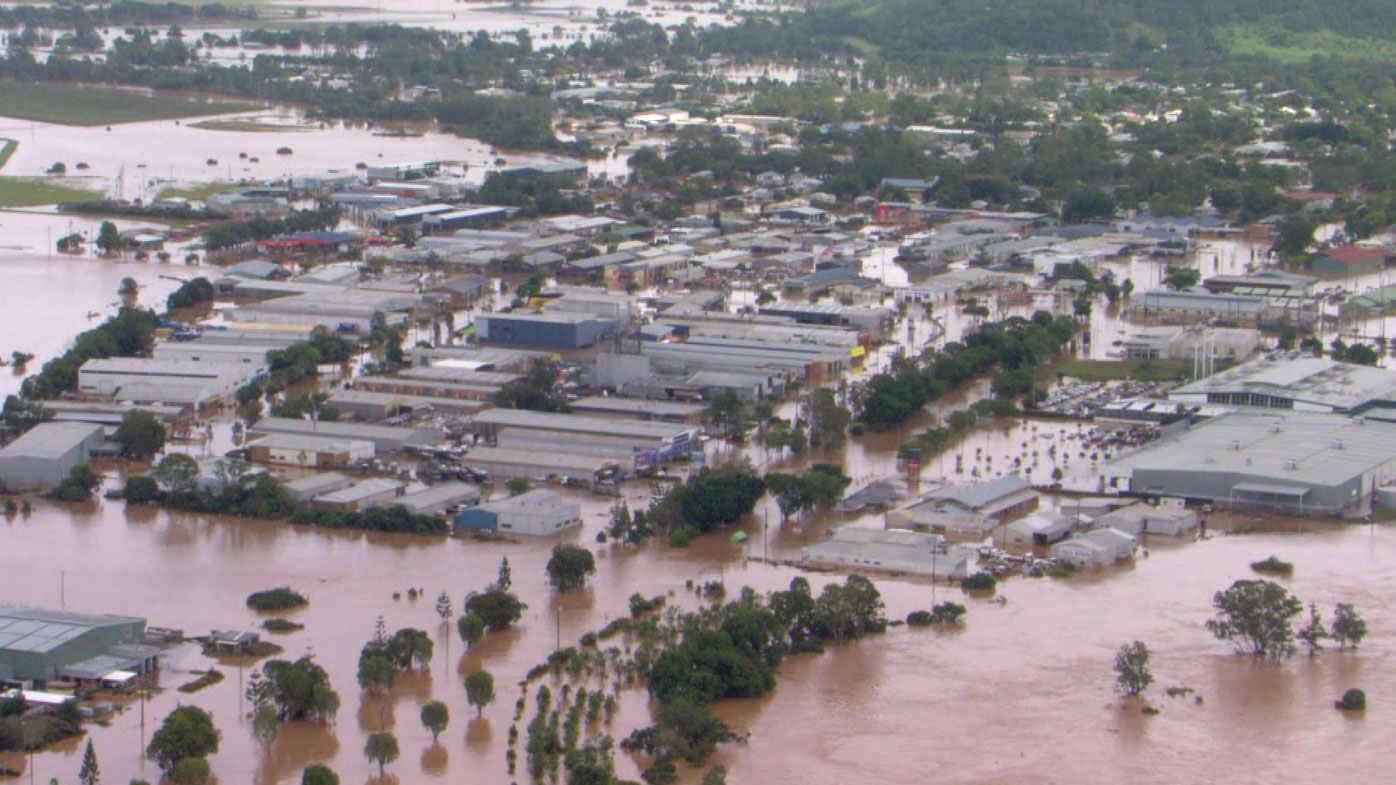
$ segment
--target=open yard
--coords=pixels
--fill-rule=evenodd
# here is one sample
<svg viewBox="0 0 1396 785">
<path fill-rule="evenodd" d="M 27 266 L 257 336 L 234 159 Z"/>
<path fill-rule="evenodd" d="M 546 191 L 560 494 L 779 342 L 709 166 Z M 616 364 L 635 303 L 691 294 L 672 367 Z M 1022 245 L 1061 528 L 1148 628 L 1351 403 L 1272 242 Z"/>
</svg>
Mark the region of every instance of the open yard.
<svg viewBox="0 0 1396 785">
<path fill-rule="evenodd" d="M 157 193 L 156 198 L 164 199 L 181 198 L 193 201 L 202 201 L 209 196 L 234 187 L 234 183 L 220 181 L 205 183 L 178 183 L 165 186 Z"/>
<path fill-rule="evenodd" d="M 94 198 L 99 187 L 79 179 L 67 178 L 38 178 L 0 177 L 0 207 L 19 207 L 54 204 L 67 201 L 80 201 Z"/>
<path fill-rule="evenodd" d="M 1182 361 L 1144 360 L 1123 360 L 1119 361 L 1070 359 L 1059 364 L 1052 369 L 1054 373 L 1060 376 L 1090 381 L 1107 381 L 1131 379 L 1138 381 L 1168 381 L 1184 379 L 1190 371 L 1189 363 Z"/>
<path fill-rule="evenodd" d="M 144 93 L 114 88 L 89 87 L 67 84 L 0 81 L 0 115 L 21 119 L 68 125 L 97 125 L 205 115 L 240 111 L 257 108 L 250 104 L 225 101 L 202 101 L 182 95 Z"/>
</svg>

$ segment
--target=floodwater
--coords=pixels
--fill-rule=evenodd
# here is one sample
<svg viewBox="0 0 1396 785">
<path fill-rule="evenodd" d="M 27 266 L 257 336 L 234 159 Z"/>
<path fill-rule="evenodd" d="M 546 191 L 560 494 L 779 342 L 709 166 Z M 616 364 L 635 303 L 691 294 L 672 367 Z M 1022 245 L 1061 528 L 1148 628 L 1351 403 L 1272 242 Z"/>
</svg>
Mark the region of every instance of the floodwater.
<svg viewBox="0 0 1396 785">
<path fill-rule="evenodd" d="M 1286 772 L 1315 781 L 1378 782 L 1370 767 L 1383 753 L 1396 727 L 1382 697 L 1396 689 L 1391 653 L 1396 627 L 1387 588 L 1396 576 L 1396 533 L 1388 528 L 1320 526 L 1305 533 L 1223 536 L 1199 543 L 1149 543 L 1149 556 L 1126 568 L 1067 580 L 1013 579 L 1000 587 L 1004 605 L 913 580 L 879 579 L 891 619 L 950 598 L 971 607 L 964 629 L 953 631 L 890 630 L 886 635 L 786 661 L 775 694 L 761 701 L 724 701 L 718 711 L 736 728 L 753 732 L 749 746 L 727 748 L 716 758 L 741 782 L 922 782 L 933 770 L 936 781 L 976 783 L 1255 781 Z M 106 502 L 61 508 L 41 502 L 32 516 L 5 521 L 0 585 L 9 601 L 132 614 L 197 635 L 213 627 L 255 628 L 261 617 L 242 606 L 247 592 L 287 584 L 310 597 L 309 607 L 285 615 L 307 626 L 303 632 L 274 637 L 292 658 L 310 652 L 327 668 L 343 702 L 335 724 L 286 726 L 270 749 L 262 750 L 250 736 L 235 663 L 219 665 L 227 679 L 190 697 L 173 690 L 212 662 L 188 649 L 177 649 L 140 726 L 140 704 L 130 706 L 108 726 L 90 728 L 105 778 L 156 777 L 139 752 L 162 716 L 182 701 L 210 709 L 224 739 L 211 764 L 222 782 L 293 783 L 306 763 L 324 759 L 349 783 L 377 776 L 360 752 L 368 732 L 391 726 L 404 753 L 388 770 L 402 783 L 457 778 L 467 771 L 471 782 L 508 783 L 503 754 L 519 679 L 562 640 L 565 645 L 625 611 L 628 594 L 685 593 L 685 579 L 773 589 L 784 586 L 796 571 L 743 559 L 743 550 L 716 536 L 680 552 L 655 544 L 639 550 L 592 545 L 605 500 L 586 498 L 586 527 L 564 539 L 595 547 L 599 571 L 588 589 L 560 598 L 548 596 L 543 567 L 551 542 L 512 544 L 312 530 L 273 523 L 176 514 Z M 1271 666 L 1233 655 L 1203 629 L 1212 592 L 1249 573 L 1246 564 L 1274 552 L 1297 564 L 1291 591 L 1328 611 L 1335 602 L 1354 602 L 1373 630 L 1358 655 L 1337 652 Z M 530 606 L 520 626 L 488 637 L 467 654 L 434 613 L 434 597 L 446 588 L 458 609 L 464 594 L 493 580 L 500 557 L 509 556 L 517 591 Z M 430 631 L 438 645 L 428 672 L 401 678 L 388 700 L 362 696 L 354 683 L 357 653 L 380 614 L 391 629 L 410 625 Z M 1149 698 L 1163 713 L 1149 718 L 1111 696 L 1113 650 L 1136 637 L 1151 645 L 1157 682 Z M 824 524 L 779 523 L 773 514 L 764 538 L 759 518 L 748 522 L 752 554 L 797 559 L 799 548 L 822 536 Z M 495 673 L 497 700 L 476 720 L 465 703 L 461 674 L 478 666 Z M 81 743 L 36 755 L 36 781 L 71 781 L 80 762 Z M 416 717 L 419 704 L 444 699 L 453 722 L 435 748 Z M 1353 685 L 1367 690 L 1375 705 L 1361 718 L 1334 712 L 1330 702 Z M 629 691 L 611 733 L 620 738 L 646 719 L 643 694 Z M 1205 702 L 1163 697 L 1167 686 L 1191 686 Z M 634 763 L 620 755 L 621 775 L 635 776 Z M 411 585 L 425 590 L 422 599 L 405 599 Z M 816 590 L 829 576 L 811 574 Z"/>
</svg>

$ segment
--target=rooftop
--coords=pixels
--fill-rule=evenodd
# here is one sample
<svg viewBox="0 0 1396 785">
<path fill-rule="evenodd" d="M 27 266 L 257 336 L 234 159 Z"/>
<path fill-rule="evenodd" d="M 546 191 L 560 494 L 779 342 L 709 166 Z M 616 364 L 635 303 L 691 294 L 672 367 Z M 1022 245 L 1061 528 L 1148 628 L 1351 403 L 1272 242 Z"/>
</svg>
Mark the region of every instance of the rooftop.
<svg viewBox="0 0 1396 785">
<path fill-rule="evenodd" d="M 1191 397 L 1225 394 L 1263 395 L 1276 399 L 1326 407 L 1339 410 L 1353 410 L 1378 401 L 1396 401 L 1396 372 L 1368 366 L 1339 362 L 1326 358 L 1304 357 L 1294 358 L 1271 356 L 1240 365 L 1193 383 L 1175 389 L 1169 397 L 1186 401 Z"/>
<path fill-rule="evenodd" d="M 39 424 L 0 451 L 6 458 L 54 459 L 62 456 L 84 441 L 103 432 L 100 424 L 76 422 L 45 422 Z"/>
<path fill-rule="evenodd" d="M 972 509 L 981 507 L 999 499 L 1031 489 L 1031 485 L 1024 479 L 1016 475 L 1008 475 L 1003 477 L 971 485 L 954 485 L 939 489 L 927 495 L 927 500 L 954 502 Z"/>
<path fill-rule="evenodd" d="M 37 652 L 51 651 L 95 628 L 145 622 L 141 618 L 109 615 L 99 615 L 50 610 L 27 606 L 0 606 L 0 649 L 12 651 Z"/>
</svg>

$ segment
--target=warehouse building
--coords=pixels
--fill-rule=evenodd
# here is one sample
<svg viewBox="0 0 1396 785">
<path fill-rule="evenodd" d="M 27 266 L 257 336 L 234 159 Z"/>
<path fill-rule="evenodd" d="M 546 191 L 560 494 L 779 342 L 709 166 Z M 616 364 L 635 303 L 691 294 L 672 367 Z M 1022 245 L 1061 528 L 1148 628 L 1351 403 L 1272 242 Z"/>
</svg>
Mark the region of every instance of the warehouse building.
<svg viewBox="0 0 1396 785">
<path fill-rule="evenodd" d="M 1238 328 L 1208 328 L 1173 326 L 1146 327 L 1123 339 L 1123 348 L 1128 359 L 1147 360 L 1194 360 L 1200 350 L 1207 353 L 1209 360 L 1233 363 L 1246 359 L 1259 348 L 1260 334 L 1257 330 Z"/>
<path fill-rule="evenodd" d="M 269 417 L 258 421 L 250 432 L 254 434 L 280 434 L 309 435 L 341 440 L 360 441 L 371 441 L 378 452 L 399 452 L 409 447 L 435 444 L 444 440 L 444 434 L 437 429 L 404 427 L 346 422 L 313 421 L 293 418 Z"/>
<path fill-rule="evenodd" d="M 1052 546 L 1049 551 L 1050 556 L 1079 568 L 1109 566 L 1119 561 L 1131 558 L 1137 546 L 1136 536 L 1110 527 L 1103 527 L 1075 535 Z"/>
<path fill-rule="evenodd" d="M 1039 502 L 1039 495 L 1024 478 L 1015 475 L 1006 476 L 970 485 L 949 485 L 931 492 L 924 497 L 928 506 L 935 509 L 979 515 L 1000 520 L 1005 520 L 1020 516 L 1036 509 Z"/>
<path fill-rule="evenodd" d="M 57 400 L 49 400 L 36 402 L 48 417 L 56 421 L 94 423 L 114 427 L 118 426 L 124 417 L 132 411 L 140 411 L 148 413 L 160 420 L 167 430 L 178 430 L 189 421 L 193 409 L 187 406 L 158 404 L 140 405 L 124 403 Z"/>
<path fill-rule="evenodd" d="M 1171 434 L 1105 464 L 1102 478 L 1108 489 L 1140 495 L 1173 497 L 1235 506 L 1277 509 L 1290 512 L 1332 515 L 1360 513 L 1378 488 L 1396 480 L 1396 423 L 1337 414 L 1241 411 L 1212 419 L 1192 428 Z"/>
<path fill-rule="evenodd" d="M 464 458 L 464 464 L 473 469 L 487 473 L 493 477 L 503 480 L 518 478 L 547 481 L 553 479 L 578 483 L 589 487 L 604 479 L 624 479 L 624 468 L 633 467 L 634 458 L 623 463 L 610 456 L 579 453 L 571 450 L 542 450 L 476 446 Z"/>
<path fill-rule="evenodd" d="M 121 400 L 130 400 L 131 388 L 151 388 L 156 391 L 169 389 L 174 396 L 181 390 L 196 391 L 200 402 L 230 397 L 237 388 L 264 377 L 267 371 L 266 363 L 202 362 L 190 360 L 166 360 L 130 357 L 87 360 L 78 371 L 78 388 L 80 392 L 95 395 L 113 396 Z"/>
<path fill-rule="evenodd" d="M 511 312 L 507 313 L 480 314 L 475 317 L 478 338 L 483 343 L 520 347 L 560 349 L 578 349 L 588 347 L 607 337 L 617 334 L 622 326 L 618 319 L 577 312 Z"/>
<path fill-rule="evenodd" d="M 580 505 L 563 499 L 557 492 L 546 489 L 537 489 L 498 501 L 494 501 L 464 510 L 455 517 L 453 525 L 456 531 L 486 531 L 501 534 L 513 534 L 535 536 L 548 536 L 578 527 L 582 524 Z"/>
<path fill-rule="evenodd" d="M 672 401 L 655 401 L 613 396 L 587 396 L 568 403 L 569 409 L 576 413 L 610 417 L 695 425 L 700 425 L 707 407 L 701 404 Z"/>
<path fill-rule="evenodd" d="M 1289 357 L 1272 355 L 1221 372 L 1175 389 L 1169 393 L 1169 400 L 1190 405 L 1208 404 L 1331 413 L 1369 413 L 1375 416 L 1383 416 L 1382 410 L 1393 410 L 1391 416 L 1396 417 L 1396 371 L 1314 357 Z"/>
<path fill-rule="evenodd" d="M 360 461 L 373 459 L 375 452 L 374 441 L 338 438 L 334 436 L 315 434 L 271 433 L 247 445 L 247 450 L 252 461 L 266 464 L 296 466 L 304 468 L 343 468 Z"/>
<path fill-rule="evenodd" d="M 381 420 L 398 415 L 429 410 L 443 410 L 468 413 L 477 412 L 492 405 L 489 398 L 468 397 L 463 390 L 454 390 L 427 382 L 398 385 L 393 377 L 363 377 L 355 381 L 356 389 L 331 392 L 329 403 L 343 414 L 367 420 Z"/>
<path fill-rule="evenodd" d="M 495 408 L 483 411 L 474 418 L 475 428 L 489 442 L 497 441 L 501 432 L 508 430 L 547 432 L 568 436 L 613 438 L 623 440 L 637 451 L 650 450 L 656 451 L 661 459 L 671 457 L 696 445 L 700 429 L 693 426 L 656 422 L 629 421 L 612 418 L 573 414 L 550 413 Z"/>
<path fill-rule="evenodd" d="M 70 679 L 85 683 L 98 681 L 123 672 L 139 674 L 157 670 L 160 649 L 145 645 L 145 619 L 110 615 L 85 614 L 23 606 L 0 606 L 0 679 L 45 680 Z"/>
<path fill-rule="evenodd" d="M 373 478 L 342 489 L 321 494 L 313 498 L 313 504 L 349 512 L 362 510 L 372 507 L 392 504 L 402 494 L 403 484 L 395 480 L 383 478 Z"/>
<path fill-rule="evenodd" d="M 100 424 L 75 422 L 44 422 L 37 425 L 13 442 L 0 450 L 0 479 L 8 490 L 34 489 L 54 486 L 63 481 L 74 467 L 87 461 L 92 451 L 103 443 L 103 428 Z"/>
<path fill-rule="evenodd" d="M 327 494 L 350 487 L 354 483 L 348 476 L 335 472 L 324 472 L 310 475 L 282 483 L 282 488 L 289 492 L 297 502 L 303 504 L 307 503 L 317 496 Z"/>
<path fill-rule="evenodd" d="M 455 508 L 474 506 L 479 502 L 482 494 L 478 486 L 456 481 L 440 482 L 430 487 L 403 495 L 392 500 L 390 504 L 404 507 L 414 514 L 433 515 L 442 515 Z"/>
<path fill-rule="evenodd" d="M 967 550 L 957 547 L 946 547 L 940 535 L 895 529 L 874 529 L 846 526 L 837 530 L 827 539 L 802 549 L 802 562 L 814 566 L 915 575 L 948 580 L 962 580 L 967 574 L 969 557 Z"/>
</svg>

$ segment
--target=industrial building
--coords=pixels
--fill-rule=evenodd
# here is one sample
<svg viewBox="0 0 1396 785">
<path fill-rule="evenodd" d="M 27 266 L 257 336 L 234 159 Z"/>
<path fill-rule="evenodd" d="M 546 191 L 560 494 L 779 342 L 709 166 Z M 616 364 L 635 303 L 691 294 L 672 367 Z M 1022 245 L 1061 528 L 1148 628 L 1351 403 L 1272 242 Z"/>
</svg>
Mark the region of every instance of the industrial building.
<svg viewBox="0 0 1396 785">
<path fill-rule="evenodd" d="M 400 385 L 395 377 L 361 377 L 353 382 L 358 389 L 333 391 L 328 402 L 343 414 L 369 420 L 381 420 L 400 414 L 431 409 L 470 413 L 477 412 L 492 405 L 488 397 L 472 397 L 474 390 L 460 390 L 451 385 L 403 380 Z"/>
<path fill-rule="evenodd" d="M 121 672 L 139 674 L 157 670 L 160 649 L 145 644 L 146 621 L 140 618 L 110 615 L 85 614 L 23 606 L 0 606 L 0 678 L 32 680 L 74 680 L 82 683 L 95 682 Z"/>
<path fill-rule="evenodd" d="M 969 513 L 1001 520 L 1017 517 L 1038 508 L 1039 495 L 1026 480 L 1016 475 L 1006 476 L 970 485 L 952 485 L 927 493 L 924 498 L 931 507 L 960 513 Z"/>
<path fill-rule="evenodd" d="M 369 440 L 338 438 L 330 435 L 283 433 L 270 433 L 245 446 L 251 460 L 259 463 L 294 466 L 305 468 L 343 468 L 360 461 L 373 459 L 375 452 L 375 443 Z"/>
<path fill-rule="evenodd" d="M 1094 527 L 1110 527 L 1131 535 L 1150 534 L 1178 536 L 1195 531 L 1199 526 L 1199 517 L 1195 511 L 1187 508 L 1181 500 L 1165 500 L 1157 505 L 1140 502 L 1117 509 L 1096 517 L 1093 522 Z"/>
<path fill-rule="evenodd" d="M 335 472 L 323 472 L 284 482 L 280 485 L 299 503 L 307 503 L 317 496 L 334 492 L 350 487 L 354 483 L 348 476 Z"/>
<path fill-rule="evenodd" d="M 87 461 L 92 451 L 103 443 L 103 427 L 98 424 L 78 422 L 42 422 L 0 450 L 0 481 L 9 490 L 37 489 L 56 485 L 63 481 L 74 467 Z"/>
<path fill-rule="evenodd" d="M 455 517 L 453 524 L 456 531 L 486 531 L 501 534 L 513 534 L 535 536 L 548 536 L 581 526 L 580 504 L 564 500 L 557 492 L 546 489 L 536 489 L 525 493 L 464 510 Z"/>
<path fill-rule="evenodd" d="M 1000 546 L 1022 549 L 1048 546 L 1064 539 L 1070 535 L 1076 524 L 1076 520 L 1057 513 L 1045 512 L 1035 512 L 1002 528 Z"/>
<path fill-rule="evenodd" d="M 1123 348 L 1128 358 L 1138 360 L 1194 360 L 1198 355 L 1199 350 L 1204 351 L 1211 362 L 1234 363 L 1246 359 L 1260 347 L 1260 333 L 1254 329 L 1185 327 L 1181 326 L 1159 326 L 1144 328 L 1124 338 Z"/>
<path fill-rule="evenodd" d="M 611 396 L 587 396 L 571 402 L 567 405 L 571 411 L 582 414 L 695 425 L 701 424 L 707 407 L 701 404 L 672 401 L 657 401 Z"/>
<path fill-rule="evenodd" d="M 614 439 L 633 452 L 652 451 L 658 460 L 666 459 L 696 447 L 700 428 L 670 423 L 619 420 L 614 418 L 583 415 L 550 413 L 495 408 L 486 410 L 475 416 L 474 423 L 477 431 L 486 441 L 497 442 L 503 432 L 514 430 L 542 433 L 565 444 L 571 439 L 584 440 L 588 437 Z"/>
<path fill-rule="evenodd" d="M 414 514 L 433 515 L 441 515 L 454 508 L 464 506 L 472 506 L 478 503 L 481 497 L 481 490 L 477 486 L 455 481 L 449 481 L 437 484 L 425 489 L 405 494 L 392 500 L 391 504 L 404 507 Z"/>
<path fill-rule="evenodd" d="M 1210 404 L 1317 412 L 1370 413 L 1374 416 L 1383 416 L 1382 410 L 1393 410 L 1390 415 L 1396 418 L 1396 371 L 1308 356 L 1298 357 L 1272 355 L 1221 372 L 1175 389 L 1169 393 L 1169 400 L 1190 405 Z"/>
<path fill-rule="evenodd" d="M 1050 556 L 1079 568 L 1107 566 L 1132 557 L 1137 546 L 1136 536 L 1110 527 L 1103 527 L 1075 535 L 1052 546 L 1049 551 Z"/>
<path fill-rule="evenodd" d="M 314 421 L 292 418 L 268 417 L 258 421 L 250 432 L 254 434 L 280 434 L 309 435 L 338 440 L 361 441 L 371 441 L 378 452 L 399 452 L 409 447 L 436 444 L 445 438 L 441 431 L 429 428 L 415 428 L 345 422 Z"/>
<path fill-rule="evenodd" d="M 150 401 L 179 403 L 191 402 L 196 406 L 230 397 L 237 388 L 264 377 L 267 371 L 265 360 L 261 363 L 223 362 L 203 362 L 191 360 L 166 360 L 130 357 L 87 360 L 78 371 L 78 392 L 94 395 L 112 396 L 118 400 L 139 403 Z"/>
<path fill-rule="evenodd" d="M 846 526 L 837 530 L 825 540 L 802 549 L 802 562 L 815 566 L 909 574 L 949 580 L 958 580 L 966 577 L 969 559 L 967 550 L 956 547 L 946 547 L 940 535 L 895 529 L 874 529 Z"/>
<path fill-rule="evenodd" d="M 1296 513 L 1339 514 L 1360 512 L 1378 488 L 1396 480 L 1396 423 L 1330 413 L 1241 411 L 1211 419 L 1189 429 L 1170 433 L 1138 450 L 1113 459 L 1103 467 L 1103 480 L 1108 488 L 1137 495 L 1162 496 L 1239 506 L 1279 509 Z"/>
<path fill-rule="evenodd" d="M 478 338 L 483 343 L 521 347 L 559 349 L 578 349 L 595 345 L 598 341 L 618 333 L 623 326 L 618 319 L 584 313 L 560 312 L 524 312 L 480 314 L 475 317 Z"/>
<path fill-rule="evenodd" d="M 395 480 L 383 478 L 372 478 L 345 488 L 318 495 L 313 498 L 314 504 L 346 511 L 356 511 L 392 503 L 396 499 L 402 495 L 403 484 Z"/>
<path fill-rule="evenodd" d="M 624 462 L 611 456 L 587 454 L 566 450 L 539 450 L 476 446 L 465 456 L 464 463 L 472 469 L 485 472 L 498 479 L 522 478 L 531 480 L 546 479 L 570 480 L 590 487 L 602 479 L 624 479 L 623 469 L 634 469 L 634 457 Z"/>
</svg>

